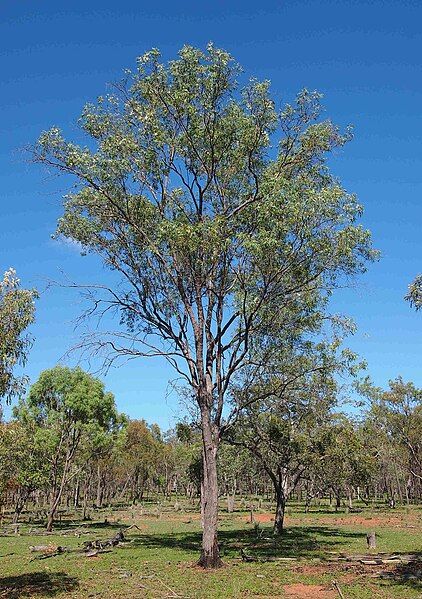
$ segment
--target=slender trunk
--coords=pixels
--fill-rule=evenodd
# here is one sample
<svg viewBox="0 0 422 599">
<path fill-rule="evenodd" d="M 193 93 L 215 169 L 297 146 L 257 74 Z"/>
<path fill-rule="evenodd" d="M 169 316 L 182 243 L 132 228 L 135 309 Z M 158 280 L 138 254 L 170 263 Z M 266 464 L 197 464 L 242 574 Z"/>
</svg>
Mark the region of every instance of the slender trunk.
<svg viewBox="0 0 422 599">
<path fill-rule="evenodd" d="M 19 491 L 17 500 L 15 505 L 15 509 L 12 522 L 14 523 L 12 524 L 17 524 L 19 520 L 19 518 L 24 508 L 29 495 L 28 493 L 20 493 Z"/>
<path fill-rule="evenodd" d="M 66 461 L 63 472 L 60 485 L 56 493 L 53 493 L 52 499 L 48 515 L 46 528 L 47 532 L 52 532 L 55 515 L 58 507 L 60 503 L 65 486 L 69 466 L 69 462 Z"/>
<path fill-rule="evenodd" d="M 97 465 L 97 484 L 96 503 L 96 507 L 101 509 L 102 505 L 103 493 L 101 475 L 101 470 L 99 462 Z"/>
<path fill-rule="evenodd" d="M 217 568 L 221 566 L 222 562 L 219 553 L 217 534 L 218 508 L 217 456 L 218 447 L 219 443 L 218 432 L 212 424 L 211 419 L 210 410 L 206 405 L 201 405 L 202 435 L 203 446 L 202 451 L 203 470 L 202 474 L 201 497 L 201 512 L 203 523 L 202 548 L 200 558 L 198 564 L 205 568 Z"/>
<path fill-rule="evenodd" d="M 77 509 L 79 506 L 80 485 L 80 482 L 79 477 L 76 482 L 74 494 L 74 509 Z"/>
<path fill-rule="evenodd" d="M 83 510 L 82 519 L 85 521 L 87 518 L 87 513 L 88 493 L 89 478 L 87 474 L 84 481 L 83 498 Z"/>
<path fill-rule="evenodd" d="M 277 486 L 276 493 L 276 509 L 274 523 L 274 527 L 273 531 L 275 535 L 280 535 L 283 533 L 286 502 L 286 497 L 284 489 L 282 484 Z"/>
<path fill-rule="evenodd" d="M 340 509 L 341 505 L 341 498 L 340 494 L 336 494 L 336 504 L 335 508 L 336 512 Z"/>
</svg>

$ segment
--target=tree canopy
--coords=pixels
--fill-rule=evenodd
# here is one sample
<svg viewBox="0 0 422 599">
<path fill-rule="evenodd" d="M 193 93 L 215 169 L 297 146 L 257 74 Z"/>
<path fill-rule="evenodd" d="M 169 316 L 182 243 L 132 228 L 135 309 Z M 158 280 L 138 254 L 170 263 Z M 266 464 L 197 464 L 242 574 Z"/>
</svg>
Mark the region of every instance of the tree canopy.
<svg viewBox="0 0 422 599">
<path fill-rule="evenodd" d="M 31 337 L 24 332 L 34 320 L 35 312 L 35 300 L 38 294 L 33 290 L 25 290 L 20 287 L 20 281 L 13 269 L 8 269 L 0 282 L 0 398 L 6 398 L 6 402 L 23 391 L 27 379 L 22 376 L 16 376 L 14 372 L 16 366 L 25 366 L 28 352 L 32 343 Z"/>
<path fill-rule="evenodd" d="M 422 306 L 422 275 L 418 275 L 413 282 L 409 285 L 409 289 L 405 299 L 410 302 L 410 304 L 418 311 Z"/>
<path fill-rule="evenodd" d="M 75 460 L 80 446 L 86 444 L 87 437 L 89 437 L 92 456 L 101 438 L 101 432 L 110 430 L 118 421 L 113 395 L 105 391 L 103 383 L 78 367 L 73 369 L 62 366 L 56 367 L 42 372 L 37 382 L 32 385 L 28 396 L 25 400 L 21 400 L 14 410 L 14 416 L 23 426 L 30 429 L 35 426 L 37 431 L 34 441 L 34 448 L 43 452 L 46 460 L 49 464 L 52 483 L 51 503 L 48 518 L 47 529 L 52 529 L 55 514 L 65 487 L 76 472 L 71 472 L 71 467 Z"/>
</svg>

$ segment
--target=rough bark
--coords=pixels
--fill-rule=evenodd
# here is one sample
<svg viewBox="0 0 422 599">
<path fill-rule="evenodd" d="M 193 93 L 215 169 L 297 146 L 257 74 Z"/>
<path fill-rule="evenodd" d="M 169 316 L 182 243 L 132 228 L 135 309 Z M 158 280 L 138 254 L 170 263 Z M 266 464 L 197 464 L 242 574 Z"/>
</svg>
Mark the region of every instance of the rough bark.
<svg viewBox="0 0 422 599">
<path fill-rule="evenodd" d="M 276 510 L 275 515 L 273 532 L 277 535 L 281 535 L 283 533 L 286 502 L 286 497 L 283 485 L 280 485 L 276 490 Z"/>
<path fill-rule="evenodd" d="M 19 492 L 18 495 L 15 506 L 15 510 L 13 516 L 12 522 L 13 524 L 17 524 L 19 520 L 21 514 L 24 508 L 29 496 L 29 492 Z"/>
<path fill-rule="evenodd" d="M 223 565 L 220 557 L 217 534 L 218 514 L 218 492 L 217 469 L 217 455 L 219 442 L 218 435 L 218 431 L 212 426 L 210 411 L 207 407 L 203 406 L 201 410 L 202 422 L 202 438 L 203 442 L 202 455 L 203 466 L 201 492 L 201 511 L 203 523 L 202 545 L 200 558 L 197 564 L 205 568 L 217 568 Z"/>
</svg>

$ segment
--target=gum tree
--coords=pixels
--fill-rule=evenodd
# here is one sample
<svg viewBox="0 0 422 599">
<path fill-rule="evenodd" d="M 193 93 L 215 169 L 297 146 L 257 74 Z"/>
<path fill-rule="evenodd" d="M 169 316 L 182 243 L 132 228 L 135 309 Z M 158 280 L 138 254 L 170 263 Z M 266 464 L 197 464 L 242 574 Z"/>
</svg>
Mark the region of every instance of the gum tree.
<svg viewBox="0 0 422 599">
<path fill-rule="evenodd" d="M 139 58 L 136 70 L 115 86 L 115 93 L 83 108 L 80 124 L 89 141 L 85 147 L 66 141 L 57 127 L 42 134 L 34 151 L 36 161 L 74 178 L 76 185 L 66 198 L 56 234 L 80 243 L 84 253 L 94 253 L 115 274 L 116 285 L 98 279 L 87 291 L 94 303 L 88 313 L 102 316 L 116 310 L 121 328 L 114 330 L 96 330 L 81 343 L 86 350 L 102 353 L 107 367 L 120 357 L 164 357 L 190 387 L 192 400 L 200 414 L 203 468 L 202 494 L 203 534 L 200 564 L 205 567 L 221 566 L 217 540 L 217 459 L 227 391 L 236 374 L 248 363 L 249 343 L 264 321 L 305 309 L 307 292 L 318 287 L 327 296 L 341 278 L 363 270 L 366 260 L 372 257 L 369 233 L 356 224 L 362 208 L 328 171 L 325 157 L 348 140 L 350 133 L 343 134 L 329 121 L 320 120 L 320 95 L 302 91 L 294 104 L 277 111 L 269 92 L 269 82 L 250 81 L 242 88 L 237 81 L 241 71 L 229 54 L 210 45 L 204 52 L 186 45 L 175 60 L 163 65 L 156 49 Z"/>
<path fill-rule="evenodd" d="M 95 439 L 101 431 L 109 430 L 117 420 L 113 394 L 105 391 L 103 383 L 81 369 L 57 366 L 42 372 L 37 382 L 31 386 L 28 397 L 20 402 L 14 410 L 14 416 L 24 427 L 37 429 L 34 436 L 34 449 L 43 453 L 46 461 L 49 465 L 51 490 L 49 511 L 47 521 L 47 531 L 52 531 L 55 515 L 66 487 L 79 470 L 72 470 L 80 447 L 85 445 L 87 438 Z"/>
<path fill-rule="evenodd" d="M 26 382 L 25 377 L 17 377 L 14 373 L 15 366 L 25 366 L 28 352 L 33 340 L 24 332 L 34 320 L 36 292 L 32 290 L 28 290 L 20 288 L 20 282 L 13 269 L 8 269 L 0 282 L 0 398 L 6 398 L 7 402 L 15 395 L 22 392 Z"/>
<path fill-rule="evenodd" d="M 332 417 L 332 410 L 336 407 L 341 391 L 340 381 L 344 377 L 354 376 L 363 365 L 358 362 L 355 354 L 347 349 L 340 350 L 342 339 L 336 335 L 330 342 L 310 341 L 310 322 L 307 318 L 306 339 L 297 330 L 288 344 L 286 335 L 281 344 L 270 347 L 267 334 L 262 344 L 254 340 L 256 362 L 264 364 L 257 373 L 254 367 L 251 374 L 245 369 L 245 376 L 233 390 L 235 409 L 238 414 L 235 424 L 226 430 L 227 440 L 234 446 L 246 448 L 254 457 L 260 467 L 273 483 L 276 504 L 274 523 L 274 534 L 282 534 L 286 504 L 289 496 L 314 466 L 325 459 L 323 439 L 325 429 Z M 322 325 L 325 320 L 313 313 L 313 332 L 322 336 Z"/>
</svg>

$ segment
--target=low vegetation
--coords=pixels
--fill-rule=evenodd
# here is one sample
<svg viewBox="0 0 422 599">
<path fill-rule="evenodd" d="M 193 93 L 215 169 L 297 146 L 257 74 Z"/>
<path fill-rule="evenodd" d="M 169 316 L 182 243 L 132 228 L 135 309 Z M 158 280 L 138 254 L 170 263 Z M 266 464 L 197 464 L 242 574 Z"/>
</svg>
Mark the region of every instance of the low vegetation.
<svg viewBox="0 0 422 599">
<path fill-rule="evenodd" d="M 220 547 L 225 567 L 212 572 L 203 572 L 194 564 L 202 538 L 197 503 L 173 497 L 165 501 L 148 501 L 133 507 L 117 507 L 91 511 L 92 521 L 81 521 L 81 512 L 63 512 L 52 534 L 45 534 L 35 512 L 29 511 L 24 514 L 24 523 L 15 531 L 7 517 L 3 517 L 0 551 L 2 570 L 0 580 L 0 598 L 56 596 L 80 598 L 91 597 L 114 598 L 122 597 L 169 598 L 243 598 L 250 597 L 331 598 L 340 597 L 333 580 L 346 598 L 418 598 L 422 591 L 420 580 L 422 529 L 421 510 L 415 507 L 390 509 L 381 503 L 368 507 L 361 503 L 354 514 L 344 508 L 338 513 L 325 502 L 313 505 L 307 512 L 304 503 L 292 502 L 286 517 L 286 528 L 282 537 L 272 535 L 273 505 L 256 497 L 237 498 L 238 508 L 229 514 L 221 504 L 220 529 Z M 89 540 L 111 539 L 121 529 L 126 541 L 90 557 L 82 550 Z M 390 563 L 365 564 L 358 560 L 367 554 L 366 532 L 376 530 L 377 547 L 370 555 L 397 556 Z M 42 552 L 30 552 L 30 546 L 43 545 L 53 549 Z M 65 549 L 58 555 L 53 551 L 59 545 Z M 415 561 L 406 564 L 410 554 Z M 250 509 L 251 504 L 254 508 L 252 523 Z"/>
</svg>

